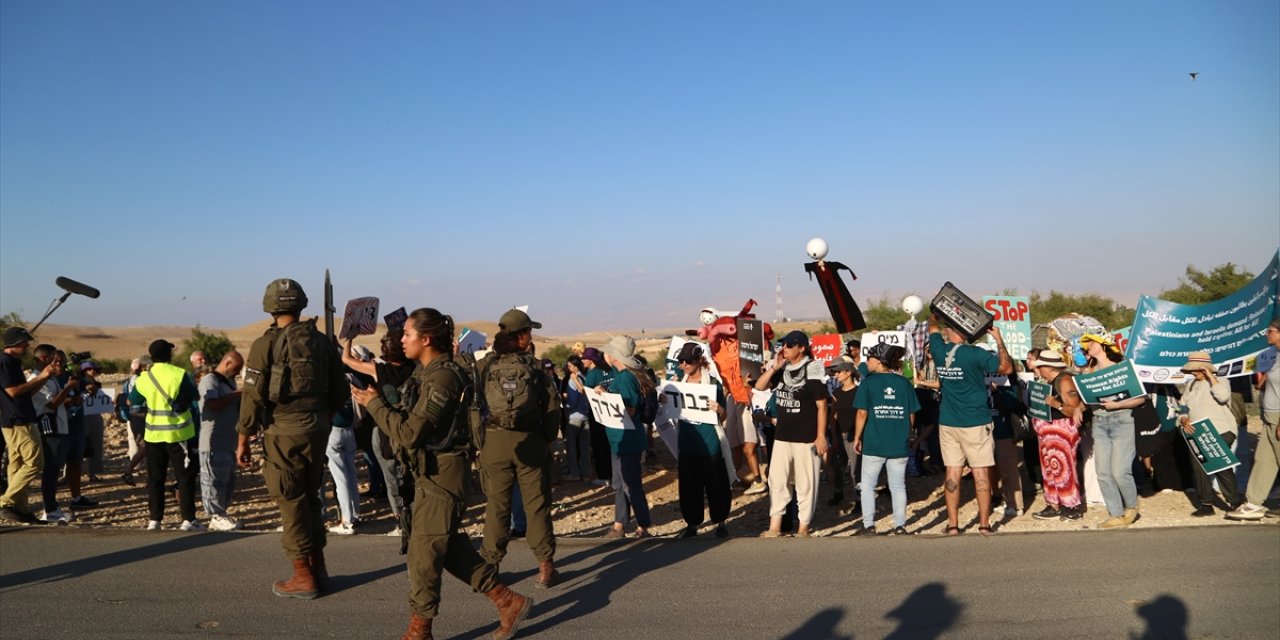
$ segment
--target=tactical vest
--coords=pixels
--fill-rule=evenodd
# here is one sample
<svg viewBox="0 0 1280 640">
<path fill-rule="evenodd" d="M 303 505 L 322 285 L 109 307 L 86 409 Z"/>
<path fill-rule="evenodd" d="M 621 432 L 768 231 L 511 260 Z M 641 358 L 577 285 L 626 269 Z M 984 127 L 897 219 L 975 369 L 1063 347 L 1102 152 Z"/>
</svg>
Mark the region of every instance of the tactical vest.
<svg viewBox="0 0 1280 640">
<path fill-rule="evenodd" d="M 180 368 L 168 363 L 155 363 L 148 372 L 139 374 L 135 388 L 145 399 L 147 406 L 144 436 L 146 442 L 168 443 L 183 442 L 196 436 L 196 430 L 189 407 L 181 412 L 175 411 L 170 401 L 177 397 L 187 372 Z"/>
</svg>

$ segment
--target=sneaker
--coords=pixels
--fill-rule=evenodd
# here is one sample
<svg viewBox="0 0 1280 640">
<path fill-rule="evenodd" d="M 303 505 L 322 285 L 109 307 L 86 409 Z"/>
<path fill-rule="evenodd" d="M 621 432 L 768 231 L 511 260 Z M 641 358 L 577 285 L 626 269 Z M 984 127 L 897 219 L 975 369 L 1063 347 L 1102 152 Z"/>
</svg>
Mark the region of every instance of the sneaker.
<svg viewBox="0 0 1280 640">
<path fill-rule="evenodd" d="M 1008 518 L 1017 517 L 1023 515 L 1021 510 L 1011 506 L 1008 506 L 1003 509 L 1003 515 Z"/>
<path fill-rule="evenodd" d="M 1129 523 L 1125 519 L 1123 516 L 1112 516 L 1098 526 L 1099 528 L 1104 529 L 1120 528 L 1127 527 Z"/>
<path fill-rule="evenodd" d="M 72 519 L 72 517 L 59 508 L 56 508 L 52 511 L 46 511 L 39 516 L 40 520 L 47 523 L 69 523 Z"/>
<path fill-rule="evenodd" d="M 729 532 L 725 524 L 721 523 L 716 528 L 714 534 L 717 539 L 727 539 L 729 536 Z"/>
<path fill-rule="evenodd" d="M 1280 518 L 1280 507 L 1275 509 L 1267 509 L 1265 515 L 1270 518 Z"/>
<path fill-rule="evenodd" d="M 1078 506 L 1076 507 L 1065 508 L 1060 511 L 1062 520 L 1081 520 L 1084 514 L 1084 510 Z"/>
<path fill-rule="evenodd" d="M 219 515 L 215 515 L 210 518 L 208 530 L 219 532 L 233 531 L 239 528 L 239 523 L 230 517 Z"/>
<path fill-rule="evenodd" d="M 397 525 L 393 530 L 389 531 L 386 535 L 386 537 L 401 537 L 401 528 Z"/>
<path fill-rule="evenodd" d="M 157 531 L 161 530 L 161 522 L 156 520 L 149 520 L 147 525 L 145 529 L 148 531 Z"/>
<path fill-rule="evenodd" d="M 603 537 L 607 539 L 621 539 L 625 537 L 625 533 L 622 529 L 617 527 L 612 527 Z"/>
<path fill-rule="evenodd" d="M 194 520 L 186 520 L 179 526 L 179 530 L 189 532 L 196 532 L 205 531 L 206 529 L 205 525 L 204 525 L 193 519 Z"/>
<path fill-rule="evenodd" d="M 1033 518 L 1041 520 L 1048 520 L 1057 519 L 1063 516 L 1063 512 L 1051 506 L 1047 506 L 1044 509 L 1033 514 Z"/>
<path fill-rule="evenodd" d="M 84 509 L 96 507 L 99 503 L 82 495 L 70 501 L 69 505 L 74 508 L 80 509 Z"/>
<path fill-rule="evenodd" d="M 1210 517 L 1215 515 L 1216 511 L 1212 505 L 1203 505 L 1203 504 L 1190 514 L 1194 517 Z"/>
<path fill-rule="evenodd" d="M 1132 524 L 1141 518 L 1137 508 L 1129 508 L 1124 511 L 1122 517 L 1127 525 Z"/>
<path fill-rule="evenodd" d="M 1245 502 L 1236 509 L 1225 514 L 1226 519 L 1241 520 L 1261 520 L 1266 516 L 1267 510 L 1263 507 L 1247 502 Z"/>
<path fill-rule="evenodd" d="M 335 535 L 351 535 L 355 534 L 354 526 L 348 522 L 342 522 L 339 524 L 328 528 L 328 532 Z"/>
<path fill-rule="evenodd" d="M 610 483 L 605 480 L 597 479 L 590 482 L 590 486 L 598 488 L 608 487 Z"/>
<path fill-rule="evenodd" d="M 897 526 L 887 532 L 883 535 L 893 536 L 906 535 L 912 535 L 902 526 Z"/>
<path fill-rule="evenodd" d="M 867 527 L 859 523 L 850 533 L 851 536 L 873 536 L 877 534 L 875 526 Z"/>
<path fill-rule="evenodd" d="M 744 492 L 744 495 L 752 495 L 761 494 L 767 492 L 768 488 L 766 484 L 757 480 L 749 486 Z"/>
</svg>

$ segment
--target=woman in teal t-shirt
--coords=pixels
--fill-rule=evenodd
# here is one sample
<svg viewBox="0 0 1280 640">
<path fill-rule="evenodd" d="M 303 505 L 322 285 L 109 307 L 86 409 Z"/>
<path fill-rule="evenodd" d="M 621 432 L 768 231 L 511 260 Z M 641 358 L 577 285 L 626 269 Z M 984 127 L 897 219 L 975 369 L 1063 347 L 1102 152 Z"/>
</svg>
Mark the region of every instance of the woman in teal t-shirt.
<svg viewBox="0 0 1280 640">
<path fill-rule="evenodd" d="M 897 372 L 905 351 L 902 347 L 880 343 L 871 349 L 867 358 L 869 373 L 857 390 L 853 406 L 857 409 L 854 439 L 854 449 L 862 455 L 862 492 L 863 528 L 853 533 L 875 533 L 875 489 L 881 469 L 885 468 L 892 499 L 894 526 L 888 535 L 907 535 L 905 510 L 907 502 L 905 478 L 910 436 L 915 414 L 920 408 L 913 384 Z"/>
<path fill-rule="evenodd" d="M 681 537 L 693 537 L 697 535 L 698 527 L 704 520 L 704 494 L 710 511 L 711 520 L 716 524 L 715 532 L 716 538 L 728 538 L 728 531 L 725 524 L 730 509 L 731 497 L 728 472 L 721 452 L 719 435 L 715 424 L 697 423 L 681 420 L 677 423 L 679 501 L 682 515 L 687 525 Z M 692 342 L 685 344 L 677 356 L 679 366 L 678 381 L 714 385 L 716 398 L 708 405 L 723 421 L 725 398 L 721 382 L 710 374 L 702 347 Z"/>
<path fill-rule="evenodd" d="M 642 481 L 641 456 L 647 448 L 647 436 L 642 426 L 638 424 L 629 429 L 606 428 L 612 463 L 612 482 L 615 493 L 615 524 L 606 537 L 619 538 L 624 536 L 624 527 L 633 511 L 637 524 L 635 538 L 647 538 L 651 523 L 649 509 Z M 596 388 L 620 395 L 628 416 L 634 416 L 645 395 L 654 391 L 647 375 L 637 375 L 636 371 L 640 365 L 635 356 L 635 341 L 625 336 L 617 336 L 602 348 L 603 354 L 615 373 L 607 388 Z"/>
</svg>

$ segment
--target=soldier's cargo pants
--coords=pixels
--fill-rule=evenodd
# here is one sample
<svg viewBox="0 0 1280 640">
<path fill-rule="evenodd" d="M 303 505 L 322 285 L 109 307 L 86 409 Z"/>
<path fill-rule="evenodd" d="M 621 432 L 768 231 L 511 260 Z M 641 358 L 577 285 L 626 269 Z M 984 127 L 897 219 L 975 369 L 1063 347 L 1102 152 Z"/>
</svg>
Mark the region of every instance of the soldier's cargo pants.
<svg viewBox="0 0 1280 640">
<path fill-rule="evenodd" d="M 485 445 L 480 454 L 481 469 L 487 501 L 483 543 L 481 553 L 485 560 L 496 566 L 504 558 L 510 537 L 510 518 L 513 484 L 519 482 L 528 524 L 526 540 L 538 561 L 552 560 L 556 550 L 550 510 L 552 499 L 550 473 L 551 453 L 546 439 L 540 434 L 507 430 L 490 429 L 486 433 Z"/>
<path fill-rule="evenodd" d="M 265 460 L 263 474 L 266 488 L 280 509 L 283 523 L 282 545 L 289 559 L 306 559 L 311 553 L 324 550 L 326 531 L 320 497 L 324 467 L 327 463 L 326 450 L 329 431 L 323 430 L 297 435 L 279 435 L 268 432 L 263 437 Z"/>
<path fill-rule="evenodd" d="M 426 476 L 416 477 L 408 558 L 410 581 L 410 606 L 413 613 L 428 618 L 437 617 L 443 572 L 447 571 L 482 594 L 497 586 L 496 568 L 485 561 L 474 548 L 469 537 L 462 529 L 462 519 L 468 494 L 469 464 L 465 454 L 437 454 L 435 466 Z"/>
</svg>

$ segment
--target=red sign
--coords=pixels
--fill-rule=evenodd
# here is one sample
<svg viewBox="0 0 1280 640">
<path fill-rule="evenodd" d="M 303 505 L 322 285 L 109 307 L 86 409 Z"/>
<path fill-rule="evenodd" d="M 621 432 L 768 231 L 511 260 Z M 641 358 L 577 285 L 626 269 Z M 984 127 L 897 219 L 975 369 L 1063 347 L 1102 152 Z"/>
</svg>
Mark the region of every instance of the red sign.
<svg viewBox="0 0 1280 640">
<path fill-rule="evenodd" d="M 814 359 L 824 362 L 824 366 L 830 365 L 832 361 L 839 359 L 843 353 L 843 340 L 839 334 L 821 334 L 810 337 L 810 346 Z"/>
</svg>

